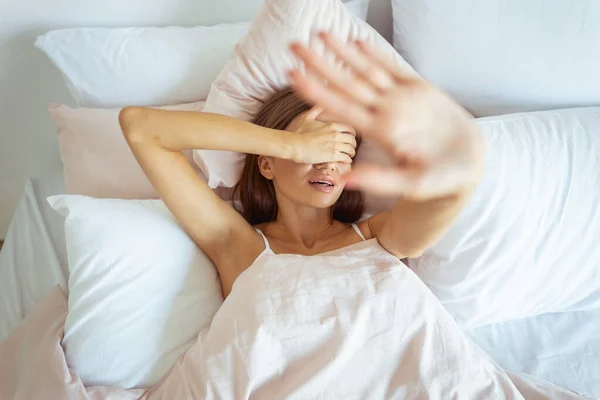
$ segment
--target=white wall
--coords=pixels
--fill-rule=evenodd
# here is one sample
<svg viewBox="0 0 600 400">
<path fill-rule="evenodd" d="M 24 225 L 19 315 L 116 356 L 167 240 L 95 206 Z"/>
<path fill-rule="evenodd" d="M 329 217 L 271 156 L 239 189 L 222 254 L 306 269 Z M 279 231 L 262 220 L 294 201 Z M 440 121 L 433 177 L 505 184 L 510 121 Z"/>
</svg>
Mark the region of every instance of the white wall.
<svg viewBox="0 0 600 400">
<path fill-rule="evenodd" d="M 75 27 L 108 27 L 177 25 L 190 26 L 242 21 L 252 19 L 262 4 L 262 0 L 56 0 L 49 2 L 42 0 L 0 0 L 0 238 L 4 237 L 15 207 L 29 178 L 41 176 L 61 168 L 55 129 L 47 113 L 47 104 L 51 102 L 75 105 L 62 80 L 60 73 L 41 52 L 33 47 L 36 37 L 50 30 Z M 390 0 L 371 0 L 369 7 L 369 21 L 389 40 L 392 36 L 392 28 Z"/>
</svg>

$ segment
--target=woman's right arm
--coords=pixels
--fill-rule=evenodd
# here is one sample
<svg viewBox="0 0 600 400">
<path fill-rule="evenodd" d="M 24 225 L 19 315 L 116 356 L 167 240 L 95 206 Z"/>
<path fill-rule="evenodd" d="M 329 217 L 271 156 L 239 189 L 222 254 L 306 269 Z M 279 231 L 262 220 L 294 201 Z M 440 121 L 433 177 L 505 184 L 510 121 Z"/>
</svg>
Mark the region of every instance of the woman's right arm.
<svg viewBox="0 0 600 400">
<path fill-rule="evenodd" d="M 197 112 L 164 110 L 140 107 L 126 107 L 120 112 L 119 120 L 124 133 L 130 144 L 142 141 L 146 144 L 153 142 L 164 150 L 177 151 L 192 149 L 221 150 L 255 154 L 292 159 L 296 157 L 294 153 L 295 147 L 289 137 L 282 136 L 280 131 L 266 128 L 244 121 L 218 114 Z"/>
<path fill-rule="evenodd" d="M 225 116 L 198 112 L 169 111 L 142 107 L 126 107 L 119 113 L 119 120 L 123 133 L 143 171 L 180 224 L 197 244 L 214 262 L 218 270 L 224 294 L 227 296 L 237 276 L 252 263 L 264 248 L 262 239 L 243 217 L 218 197 L 196 173 L 183 155 L 182 150 L 194 149 L 227 150 L 305 161 L 309 154 L 330 160 L 330 156 L 325 153 L 321 142 L 335 143 L 337 135 L 333 133 L 334 125 L 313 135 L 312 146 L 301 145 L 302 136 L 293 132 L 285 132 L 266 128 Z M 346 156 L 337 151 L 336 157 Z M 344 143 L 336 148 L 346 148 Z"/>
<path fill-rule="evenodd" d="M 254 125 L 232 120 L 226 117 L 200 113 L 168 111 L 134 107 L 127 107 L 120 112 L 119 121 L 125 137 L 142 169 L 178 222 L 214 263 L 218 270 L 224 296 L 228 295 L 237 276 L 260 254 L 264 245 L 258 233 L 234 210 L 219 198 L 197 174 L 181 151 L 196 148 L 204 149 L 244 151 L 253 146 L 264 146 L 269 153 L 286 153 L 291 151 L 281 134 L 277 135 Z M 252 134 L 255 140 L 241 140 L 244 133 Z"/>
</svg>

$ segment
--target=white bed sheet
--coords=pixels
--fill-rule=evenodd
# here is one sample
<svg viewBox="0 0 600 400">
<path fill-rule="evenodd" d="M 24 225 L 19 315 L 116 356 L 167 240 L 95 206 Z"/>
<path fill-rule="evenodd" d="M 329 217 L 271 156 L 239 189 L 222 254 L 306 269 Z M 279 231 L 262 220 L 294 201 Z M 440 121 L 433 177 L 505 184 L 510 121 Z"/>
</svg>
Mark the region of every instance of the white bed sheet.
<svg viewBox="0 0 600 400">
<path fill-rule="evenodd" d="M 600 399 L 600 309 L 589 311 L 549 314 L 536 317 L 481 327 L 467 332 L 472 339 L 495 359 L 501 367 L 514 372 L 527 373 L 588 396 Z M 64 182 L 61 171 L 45 177 L 28 182 L 9 228 L 4 247 L 0 255 L 0 342 L 4 339 L 35 305 L 58 284 L 68 296 L 68 272 L 63 219 L 49 207 L 46 198 L 51 195 L 65 193 Z"/>
<path fill-rule="evenodd" d="M 468 335 L 503 368 L 513 372 L 529 374 L 593 398 L 600 398 L 600 309 L 584 311 L 546 314 L 535 317 L 484 326 L 467 331 Z"/>
<path fill-rule="evenodd" d="M 57 172 L 39 179 L 32 179 L 25 186 L 23 195 L 18 204 L 6 236 L 4 245 L 0 254 L 0 342 L 6 337 L 37 303 L 53 290 L 58 284 L 68 296 L 68 271 L 63 218 L 50 208 L 45 199 L 50 195 L 64 193 L 65 189 L 62 172 Z"/>
</svg>

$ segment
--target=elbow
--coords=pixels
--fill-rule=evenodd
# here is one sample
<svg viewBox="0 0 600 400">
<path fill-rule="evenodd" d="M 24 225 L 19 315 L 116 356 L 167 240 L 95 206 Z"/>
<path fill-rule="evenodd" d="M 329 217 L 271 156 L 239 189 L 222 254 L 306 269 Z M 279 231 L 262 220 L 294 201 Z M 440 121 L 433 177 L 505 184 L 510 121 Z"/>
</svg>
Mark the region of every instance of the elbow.
<svg viewBox="0 0 600 400">
<path fill-rule="evenodd" d="M 143 140 L 144 135 L 141 128 L 145 113 L 144 109 L 141 107 L 129 106 L 124 108 L 119 112 L 118 121 L 125 138 L 129 144 L 138 143 Z"/>
<path fill-rule="evenodd" d="M 407 258 L 413 259 L 416 258 L 421 257 L 426 249 L 419 247 L 413 247 L 403 246 L 395 246 L 388 251 L 392 254 L 400 259 Z"/>
<path fill-rule="evenodd" d="M 379 244 L 384 248 L 391 254 L 399 259 L 410 258 L 412 259 L 420 257 L 424 254 L 426 248 L 416 247 L 411 247 L 399 244 L 397 240 L 394 240 L 387 244 L 385 240 L 381 241 L 378 237 Z"/>
<path fill-rule="evenodd" d="M 424 253 L 425 249 L 409 249 L 401 252 L 402 257 L 398 257 L 401 258 L 408 258 L 412 259 L 421 257 Z"/>
</svg>

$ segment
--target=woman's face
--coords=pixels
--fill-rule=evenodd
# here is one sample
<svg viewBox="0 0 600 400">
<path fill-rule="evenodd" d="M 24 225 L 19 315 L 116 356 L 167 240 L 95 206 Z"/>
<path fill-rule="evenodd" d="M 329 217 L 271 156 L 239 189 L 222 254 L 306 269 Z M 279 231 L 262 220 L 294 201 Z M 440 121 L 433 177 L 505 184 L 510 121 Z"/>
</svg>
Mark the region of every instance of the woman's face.
<svg viewBox="0 0 600 400">
<path fill-rule="evenodd" d="M 280 158 L 260 157 L 259 162 L 263 175 L 273 180 L 278 196 L 283 195 L 297 204 L 318 208 L 328 208 L 334 205 L 341 195 L 346 183 L 344 176 L 351 170 L 351 164 L 336 162 L 330 162 L 318 164 L 303 164 Z M 295 131 L 304 113 L 297 116 L 288 126 L 285 130 Z M 324 124 L 328 122 L 335 122 L 324 113 L 316 119 Z"/>
</svg>

